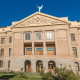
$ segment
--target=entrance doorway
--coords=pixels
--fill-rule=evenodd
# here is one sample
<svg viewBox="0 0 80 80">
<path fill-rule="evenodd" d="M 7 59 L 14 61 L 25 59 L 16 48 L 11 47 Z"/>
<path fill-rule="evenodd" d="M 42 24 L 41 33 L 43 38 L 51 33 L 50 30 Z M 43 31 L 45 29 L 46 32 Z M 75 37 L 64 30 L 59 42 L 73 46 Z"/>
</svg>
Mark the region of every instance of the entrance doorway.
<svg viewBox="0 0 80 80">
<path fill-rule="evenodd" d="M 55 70 L 55 66 L 56 66 L 54 61 L 50 61 L 48 62 L 48 66 L 49 72 L 50 70 L 53 74 Z"/>
<path fill-rule="evenodd" d="M 10 68 L 10 59 L 8 62 L 8 72 Z"/>
<path fill-rule="evenodd" d="M 73 63 L 75 64 L 75 70 L 78 71 L 79 71 L 79 63 L 77 62 Z"/>
<path fill-rule="evenodd" d="M 25 60 L 25 72 L 31 72 L 31 61 L 27 60 L 26 62 Z"/>
<path fill-rule="evenodd" d="M 36 72 L 41 72 L 42 69 L 43 71 L 43 62 L 41 61 L 37 61 L 36 64 Z"/>
</svg>

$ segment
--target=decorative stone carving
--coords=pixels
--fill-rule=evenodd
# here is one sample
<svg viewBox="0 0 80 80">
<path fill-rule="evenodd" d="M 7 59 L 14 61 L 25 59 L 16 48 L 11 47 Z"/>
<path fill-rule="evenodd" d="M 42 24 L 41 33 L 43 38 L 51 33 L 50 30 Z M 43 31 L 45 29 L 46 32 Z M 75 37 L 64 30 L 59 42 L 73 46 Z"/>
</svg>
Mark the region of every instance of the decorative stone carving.
<svg viewBox="0 0 80 80">
<path fill-rule="evenodd" d="M 50 18 L 48 18 L 47 16 L 37 15 L 36 15 L 32 17 L 28 19 L 27 19 L 24 21 L 15 26 L 16 27 L 29 26 L 44 25 L 51 25 L 60 23 L 64 23 L 62 22 L 61 21 Z"/>
</svg>

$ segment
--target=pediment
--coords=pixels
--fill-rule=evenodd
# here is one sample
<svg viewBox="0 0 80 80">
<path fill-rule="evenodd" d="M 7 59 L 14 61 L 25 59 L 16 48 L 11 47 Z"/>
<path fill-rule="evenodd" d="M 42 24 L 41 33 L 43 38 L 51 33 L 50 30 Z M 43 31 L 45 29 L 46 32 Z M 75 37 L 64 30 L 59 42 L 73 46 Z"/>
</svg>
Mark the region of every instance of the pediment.
<svg viewBox="0 0 80 80">
<path fill-rule="evenodd" d="M 24 27 L 35 26 L 48 25 L 62 24 L 70 24 L 68 22 L 64 21 L 61 20 L 55 17 L 51 16 L 41 13 L 37 12 L 38 13 L 35 13 L 28 17 L 18 22 L 14 22 L 16 23 L 11 27 Z"/>
</svg>

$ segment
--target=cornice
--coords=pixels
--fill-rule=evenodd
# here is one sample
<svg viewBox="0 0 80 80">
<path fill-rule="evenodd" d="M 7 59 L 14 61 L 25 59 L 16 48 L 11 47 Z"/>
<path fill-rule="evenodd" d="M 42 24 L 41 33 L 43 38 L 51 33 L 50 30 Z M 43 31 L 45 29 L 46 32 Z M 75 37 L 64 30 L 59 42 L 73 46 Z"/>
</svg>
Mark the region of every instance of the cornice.
<svg viewBox="0 0 80 80">
<path fill-rule="evenodd" d="M 12 24 L 11 28 L 27 20 L 31 18 L 36 15 L 40 15 L 45 17 L 48 18 L 57 20 L 63 22 L 67 24 L 71 24 L 67 21 L 65 21 L 53 16 L 42 13 L 37 12 L 31 15 L 26 18 L 25 18 L 20 21 L 19 21 L 13 25 Z"/>
<path fill-rule="evenodd" d="M 39 25 L 33 26 L 29 26 L 17 27 L 14 28 L 26 28 L 37 27 L 43 27 L 52 26 L 63 25 L 68 25 L 66 24 L 56 24 L 52 25 Z M 13 29 L 12 27 L 11 29 Z"/>
</svg>

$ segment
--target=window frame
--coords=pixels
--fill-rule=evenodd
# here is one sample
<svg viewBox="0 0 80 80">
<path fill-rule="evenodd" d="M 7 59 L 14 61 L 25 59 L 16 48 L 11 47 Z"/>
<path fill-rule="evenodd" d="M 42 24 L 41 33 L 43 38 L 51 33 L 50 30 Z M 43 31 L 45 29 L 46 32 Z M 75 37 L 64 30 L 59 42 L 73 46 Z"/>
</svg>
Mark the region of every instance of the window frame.
<svg viewBox="0 0 80 80">
<path fill-rule="evenodd" d="M 35 39 L 37 40 L 41 40 L 42 38 L 42 32 L 38 31 L 40 32 L 35 32 Z M 39 37 L 38 38 L 38 36 L 39 36 Z"/>
<path fill-rule="evenodd" d="M 79 63 L 77 62 L 74 63 L 75 67 L 76 72 L 77 71 L 79 71 Z M 76 65 L 77 65 L 77 66 L 76 67 Z M 77 69 L 78 70 L 76 70 L 76 69 Z"/>
<path fill-rule="evenodd" d="M 77 58 L 78 56 L 77 52 L 77 48 L 76 47 L 72 47 L 73 55 L 73 56 Z M 73 49 L 74 49 L 74 50 L 73 51 Z M 76 53 L 75 54 L 75 52 L 76 52 Z"/>
<path fill-rule="evenodd" d="M 75 34 L 73 32 L 71 35 L 71 41 L 75 41 Z"/>
<path fill-rule="evenodd" d="M 5 44 L 5 38 L 1 38 L 1 44 Z"/>
<path fill-rule="evenodd" d="M 25 40 L 31 40 L 31 32 L 26 32 L 25 35 Z"/>
<path fill-rule="evenodd" d="M 10 36 L 9 39 L 9 43 L 12 43 L 12 36 Z"/>
<path fill-rule="evenodd" d="M 0 68 L 3 68 L 3 60 L 0 60 Z M 2 63 L 1 63 L 2 62 Z M 1 65 L 2 64 L 2 65 Z"/>
<path fill-rule="evenodd" d="M 53 40 L 53 31 L 47 31 L 46 34 L 46 39 L 49 40 Z"/>
<path fill-rule="evenodd" d="M 52 50 L 48 50 L 48 49 L 53 48 L 53 53 L 55 53 L 52 55 L 56 55 L 55 51 L 55 47 L 46 47 L 47 53 L 48 56 L 48 51 L 52 51 Z"/>
<path fill-rule="evenodd" d="M 25 55 L 29 55 L 27 53 L 27 49 L 31 49 L 33 48 L 31 47 L 26 47 L 25 50 Z M 32 50 L 30 50 L 30 51 L 31 51 Z"/>
<path fill-rule="evenodd" d="M 9 48 L 9 56 L 11 56 L 11 54 L 12 48 Z"/>
<path fill-rule="evenodd" d="M 1 48 L 0 53 L 0 57 L 4 56 L 4 48 Z"/>
<path fill-rule="evenodd" d="M 43 47 L 36 47 L 35 50 L 37 56 L 37 48 L 40 48 L 38 49 L 42 48 L 42 50 L 39 50 L 43 52 Z M 42 54 L 43 56 L 43 53 Z"/>
</svg>

